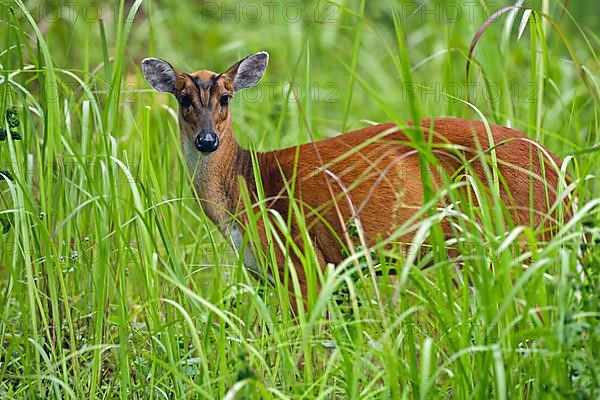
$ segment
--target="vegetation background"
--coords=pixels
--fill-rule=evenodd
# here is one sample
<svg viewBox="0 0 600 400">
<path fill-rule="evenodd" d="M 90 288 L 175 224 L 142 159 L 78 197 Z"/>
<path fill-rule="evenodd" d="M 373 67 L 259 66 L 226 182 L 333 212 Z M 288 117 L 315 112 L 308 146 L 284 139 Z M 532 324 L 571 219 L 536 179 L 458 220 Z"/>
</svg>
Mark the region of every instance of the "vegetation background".
<svg viewBox="0 0 600 400">
<path fill-rule="evenodd" d="M 0 399 L 120 398 L 124 399 L 247 398 L 600 398 L 600 336 L 598 223 L 600 92 L 600 3 L 596 1 L 368 1 L 364 0 L 314 1 L 82 1 L 0 0 L 0 324 Z M 148 56 L 164 58 L 181 70 L 213 69 L 220 72 L 244 55 L 261 49 L 271 52 L 270 67 L 260 86 L 237 95 L 232 104 L 235 136 L 244 147 L 269 150 L 327 137 L 374 122 L 401 121 L 421 116 L 457 116 L 517 127 L 562 157 L 572 183 L 560 189 L 565 196 L 578 197 L 579 210 L 571 221 L 560 222 L 560 233 L 548 243 L 537 242 L 529 229 L 530 246 L 524 255 L 514 241 L 521 230 L 495 223 L 496 207 L 466 207 L 483 221 L 481 227 L 465 226 L 457 246 L 462 256 L 461 268 L 431 251 L 434 267 L 422 270 L 423 261 L 412 255 L 365 249 L 335 271 L 326 271 L 321 295 L 310 296 L 308 309 L 292 319 L 283 289 L 264 284 L 250 276 L 193 199 L 179 147 L 174 98 L 153 92 L 140 75 L 139 61 Z M 398 280 L 380 276 L 375 287 L 364 275 L 383 257 L 402 272 Z M 477 37 L 470 72 L 466 72 L 470 46 Z M 521 6 L 489 20 L 496 11 L 515 4 Z M 448 245 L 431 238 L 432 249 Z"/>
</svg>

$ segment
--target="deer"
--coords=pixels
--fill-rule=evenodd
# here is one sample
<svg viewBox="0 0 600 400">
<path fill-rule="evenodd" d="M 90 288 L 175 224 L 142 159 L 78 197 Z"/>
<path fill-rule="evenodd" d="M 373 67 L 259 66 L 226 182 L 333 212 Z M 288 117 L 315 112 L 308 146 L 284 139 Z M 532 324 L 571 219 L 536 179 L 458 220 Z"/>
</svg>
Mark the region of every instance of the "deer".
<svg viewBox="0 0 600 400">
<path fill-rule="evenodd" d="M 426 187 L 423 183 L 419 148 L 414 145 L 414 136 L 407 135 L 407 128 L 417 128 L 424 139 L 439 147 L 434 153 L 438 165 L 428 170 L 433 185 L 438 191 L 443 185 L 442 177 L 460 174 L 468 163 L 470 173 L 483 182 L 488 182 L 484 157 L 494 151 L 501 180 L 499 194 L 515 225 L 536 226 L 547 223 L 557 198 L 560 158 L 515 129 L 472 120 L 439 117 L 424 119 L 418 124 L 408 120 L 404 128 L 390 122 L 366 127 L 322 140 L 277 150 L 253 153 L 239 145 L 233 133 L 231 100 L 238 91 L 258 85 L 266 70 L 270 55 L 263 51 L 244 57 L 220 74 L 205 69 L 190 73 L 179 72 L 168 62 L 158 58 L 145 58 L 141 64 L 144 77 L 155 90 L 172 94 L 177 100 L 181 148 L 201 208 L 243 258 L 244 267 L 265 276 L 256 256 L 270 246 L 264 217 L 258 219 L 256 225 L 260 242 L 250 244 L 242 256 L 242 244 L 250 219 L 242 201 L 242 183 L 254 202 L 260 201 L 255 170 L 259 171 L 266 208 L 288 220 L 291 201 L 297 201 L 306 213 L 306 224 L 318 264 L 322 269 L 330 264 L 337 265 L 344 260 L 344 246 L 348 244 L 348 221 L 358 220 L 367 245 L 374 246 L 411 218 L 422 205 Z M 277 246 L 275 252 L 277 273 L 282 277 L 287 262 L 294 267 L 303 297 L 307 291 L 307 276 L 298 256 Z M 299 248 L 304 248 L 298 226 L 292 222 L 291 234 Z M 440 227 L 445 237 L 456 235 L 449 221 L 442 220 Z M 458 151 L 443 151 L 444 146 L 454 146 Z M 399 239 L 411 243 L 409 234 Z M 288 190 L 293 179 L 294 192 Z"/>
</svg>

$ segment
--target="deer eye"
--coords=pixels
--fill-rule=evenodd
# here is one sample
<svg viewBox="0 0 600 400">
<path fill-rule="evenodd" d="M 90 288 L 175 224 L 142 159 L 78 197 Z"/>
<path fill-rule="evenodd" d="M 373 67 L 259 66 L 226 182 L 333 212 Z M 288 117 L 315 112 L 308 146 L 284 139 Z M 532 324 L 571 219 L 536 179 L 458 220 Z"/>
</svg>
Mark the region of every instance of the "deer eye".
<svg viewBox="0 0 600 400">
<path fill-rule="evenodd" d="M 190 106 L 191 106 L 191 100 L 189 96 L 187 95 L 182 95 L 180 99 L 180 100 L 182 107 L 187 108 Z"/>
<path fill-rule="evenodd" d="M 230 95 L 226 94 L 225 94 L 220 98 L 220 102 L 221 106 L 227 106 L 231 97 Z"/>
</svg>

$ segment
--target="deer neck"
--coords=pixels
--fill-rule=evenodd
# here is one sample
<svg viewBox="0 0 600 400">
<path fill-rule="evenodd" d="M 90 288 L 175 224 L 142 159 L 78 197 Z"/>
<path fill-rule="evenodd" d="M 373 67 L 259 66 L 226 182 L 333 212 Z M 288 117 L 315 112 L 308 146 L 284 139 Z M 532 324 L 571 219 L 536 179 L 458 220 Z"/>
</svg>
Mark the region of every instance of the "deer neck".
<svg viewBox="0 0 600 400">
<path fill-rule="evenodd" d="M 240 189 L 238 181 L 240 176 L 244 178 L 250 190 L 254 190 L 252 159 L 250 152 L 240 147 L 235 140 L 230 126 L 221 139 L 218 149 L 210 154 L 203 154 L 196 149 L 193 142 L 186 138 L 182 138 L 183 153 L 192 179 L 195 191 L 205 213 L 223 232 L 229 230 L 232 220 L 232 215 L 236 214 L 240 205 Z"/>
</svg>

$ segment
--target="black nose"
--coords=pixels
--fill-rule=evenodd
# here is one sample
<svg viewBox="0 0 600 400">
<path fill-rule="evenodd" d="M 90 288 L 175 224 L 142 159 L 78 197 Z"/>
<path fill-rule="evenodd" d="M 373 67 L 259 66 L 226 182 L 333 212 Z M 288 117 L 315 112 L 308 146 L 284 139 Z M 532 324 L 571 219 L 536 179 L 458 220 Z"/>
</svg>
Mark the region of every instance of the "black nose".
<svg viewBox="0 0 600 400">
<path fill-rule="evenodd" d="M 195 145 L 197 149 L 201 152 L 205 153 L 209 153 L 214 151 L 218 148 L 219 142 L 218 136 L 215 133 L 212 132 L 208 133 L 202 133 L 198 134 L 195 140 Z"/>
</svg>

